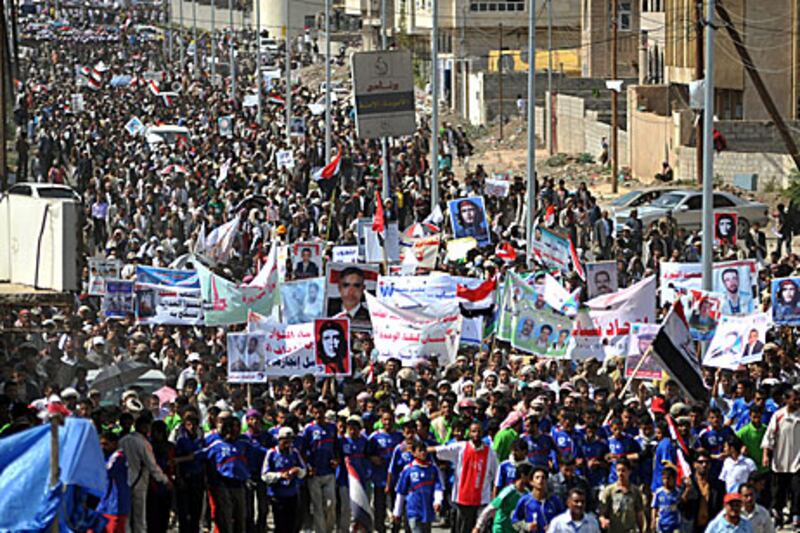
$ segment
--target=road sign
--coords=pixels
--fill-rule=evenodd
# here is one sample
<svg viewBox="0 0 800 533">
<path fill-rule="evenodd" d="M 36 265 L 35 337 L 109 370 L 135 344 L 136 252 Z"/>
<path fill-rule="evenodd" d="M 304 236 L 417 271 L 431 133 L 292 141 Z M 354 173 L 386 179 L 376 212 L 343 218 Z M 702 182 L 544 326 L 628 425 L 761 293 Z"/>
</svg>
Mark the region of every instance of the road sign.
<svg viewBox="0 0 800 533">
<path fill-rule="evenodd" d="M 413 134 L 416 129 L 414 92 L 411 53 L 407 51 L 389 51 L 361 52 L 352 54 L 351 64 L 355 101 L 357 130 L 359 138 L 393 137 Z"/>
</svg>

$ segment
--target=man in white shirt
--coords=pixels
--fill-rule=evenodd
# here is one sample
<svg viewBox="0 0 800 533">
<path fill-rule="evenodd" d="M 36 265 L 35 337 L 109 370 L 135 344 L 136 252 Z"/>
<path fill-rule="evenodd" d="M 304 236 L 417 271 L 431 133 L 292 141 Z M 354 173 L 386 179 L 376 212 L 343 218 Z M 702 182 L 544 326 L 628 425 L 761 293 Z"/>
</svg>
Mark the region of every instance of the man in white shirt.
<svg viewBox="0 0 800 533">
<path fill-rule="evenodd" d="M 547 529 L 547 533 L 574 533 L 579 531 L 581 533 L 600 533 L 600 528 L 597 518 L 591 513 L 585 513 L 586 494 L 580 488 L 573 488 L 568 493 L 566 504 L 567 510 L 553 519 Z"/>
<path fill-rule="evenodd" d="M 800 386 L 796 386 L 786 394 L 784 407 L 775 412 L 770 420 L 762 441 L 763 457 L 763 465 L 770 468 L 773 473 L 772 485 L 773 499 L 773 508 L 782 512 L 788 496 L 792 493 L 791 512 L 796 525 L 800 528 L 800 491 L 794 490 L 797 486 L 800 467 Z"/>
<path fill-rule="evenodd" d="M 727 456 L 724 461 L 719 479 L 725 483 L 727 493 L 739 492 L 739 487 L 748 480 L 751 473 L 756 471 L 757 467 L 754 461 L 750 458 L 742 453 L 743 443 L 737 436 L 730 435 L 724 444 L 724 452 Z"/>
<path fill-rule="evenodd" d="M 742 512 L 742 516 L 750 521 L 754 532 L 759 533 L 774 533 L 775 530 L 772 518 L 766 508 L 756 503 L 756 495 L 754 489 L 749 483 L 744 483 L 739 488 L 739 492 L 742 496 L 744 501 Z"/>
</svg>

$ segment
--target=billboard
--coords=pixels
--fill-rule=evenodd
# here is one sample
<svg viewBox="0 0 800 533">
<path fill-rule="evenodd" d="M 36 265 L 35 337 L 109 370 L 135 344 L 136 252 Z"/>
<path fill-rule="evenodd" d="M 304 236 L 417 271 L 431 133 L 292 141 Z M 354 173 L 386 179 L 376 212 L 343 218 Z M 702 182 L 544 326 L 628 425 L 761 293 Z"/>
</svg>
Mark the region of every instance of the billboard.
<svg viewBox="0 0 800 533">
<path fill-rule="evenodd" d="M 402 50 L 353 53 L 351 59 L 351 68 L 354 91 L 356 122 L 358 137 L 362 139 L 405 136 L 413 134 L 416 127 L 413 76 L 410 51 Z"/>
</svg>

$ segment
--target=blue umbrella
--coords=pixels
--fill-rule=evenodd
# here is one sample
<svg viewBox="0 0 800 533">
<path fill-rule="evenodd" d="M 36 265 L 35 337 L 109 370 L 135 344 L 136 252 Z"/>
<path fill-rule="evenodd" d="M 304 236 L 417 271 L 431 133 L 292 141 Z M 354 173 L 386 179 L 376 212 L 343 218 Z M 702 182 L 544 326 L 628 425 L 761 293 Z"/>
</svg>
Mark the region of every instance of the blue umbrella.
<svg viewBox="0 0 800 533">
<path fill-rule="evenodd" d="M 114 75 L 109 84 L 113 87 L 120 87 L 129 86 L 132 80 L 132 76 L 128 75 Z"/>
</svg>

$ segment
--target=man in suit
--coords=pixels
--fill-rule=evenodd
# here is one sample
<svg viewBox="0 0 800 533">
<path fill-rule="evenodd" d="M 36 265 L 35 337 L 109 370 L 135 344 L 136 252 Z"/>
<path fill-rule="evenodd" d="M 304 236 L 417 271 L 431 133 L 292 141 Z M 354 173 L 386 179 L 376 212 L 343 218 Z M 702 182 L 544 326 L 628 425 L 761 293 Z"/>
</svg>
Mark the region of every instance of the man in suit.
<svg viewBox="0 0 800 533">
<path fill-rule="evenodd" d="M 594 227 L 595 239 L 595 243 L 599 250 L 599 253 L 597 259 L 610 259 L 613 242 L 613 221 L 609 218 L 609 214 L 606 209 L 602 214 L 601 218 L 595 222 Z"/>
<path fill-rule="evenodd" d="M 295 278 L 300 279 L 310 278 L 319 276 L 319 270 L 317 264 L 311 261 L 311 249 L 306 247 L 301 249 L 301 261 L 297 262 L 294 270 Z"/>
<path fill-rule="evenodd" d="M 743 352 L 743 357 L 755 355 L 763 352 L 764 347 L 764 343 L 759 340 L 759 333 L 757 329 L 751 329 L 748 336 L 748 340 Z"/>
</svg>

